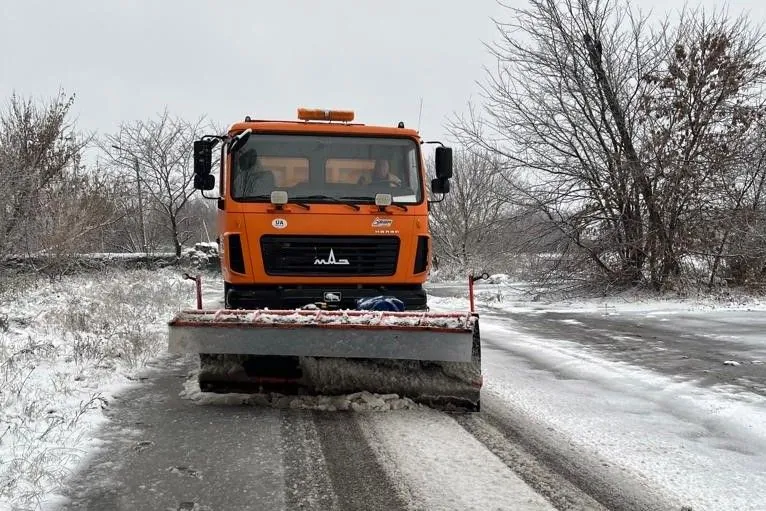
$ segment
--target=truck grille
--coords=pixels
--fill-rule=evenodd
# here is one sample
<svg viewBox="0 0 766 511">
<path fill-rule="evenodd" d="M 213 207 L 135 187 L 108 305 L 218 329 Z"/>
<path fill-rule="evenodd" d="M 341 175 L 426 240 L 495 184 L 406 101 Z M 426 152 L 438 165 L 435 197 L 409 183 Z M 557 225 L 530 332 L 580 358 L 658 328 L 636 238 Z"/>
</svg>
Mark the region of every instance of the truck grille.
<svg viewBox="0 0 766 511">
<path fill-rule="evenodd" d="M 261 249 L 265 272 L 270 275 L 341 276 L 392 276 L 396 271 L 400 243 L 398 237 L 366 236 L 281 236 L 268 235 L 260 237 Z"/>
</svg>

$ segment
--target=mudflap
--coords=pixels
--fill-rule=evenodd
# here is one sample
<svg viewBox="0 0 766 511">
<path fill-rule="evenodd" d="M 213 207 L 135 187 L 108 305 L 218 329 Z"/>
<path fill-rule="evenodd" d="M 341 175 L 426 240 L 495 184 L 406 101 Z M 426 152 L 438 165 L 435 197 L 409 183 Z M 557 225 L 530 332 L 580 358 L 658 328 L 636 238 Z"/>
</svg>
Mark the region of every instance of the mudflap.
<svg viewBox="0 0 766 511">
<path fill-rule="evenodd" d="M 363 357 L 274 355 L 231 353 L 201 354 L 198 380 L 201 391 L 220 393 L 272 393 L 284 395 L 317 395 L 336 396 L 353 394 L 365 391 L 377 394 L 389 395 L 393 394 L 442 411 L 459 413 L 480 411 L 480 398 L 482 383 L 481 356 L 481 343 L 478 316 L 473 314 L 471 344 L 470 361 L 466 361 L 468 352 L 454 360 L 439 360 L 410 358 L 375 358 Z M 311 333 L 305 329 L 298 336 L 305 341 Z M 429 332 L 424 330 L 419 338 L 426 339 Z M 446 341 L 450 334 L 445 334 L 445 345 L 455 341 Z M 321 329 L 322 335 L 328 335 L 328 329 Z M 291 335 L 302 330 L 291 330 Z"/>
</svg>

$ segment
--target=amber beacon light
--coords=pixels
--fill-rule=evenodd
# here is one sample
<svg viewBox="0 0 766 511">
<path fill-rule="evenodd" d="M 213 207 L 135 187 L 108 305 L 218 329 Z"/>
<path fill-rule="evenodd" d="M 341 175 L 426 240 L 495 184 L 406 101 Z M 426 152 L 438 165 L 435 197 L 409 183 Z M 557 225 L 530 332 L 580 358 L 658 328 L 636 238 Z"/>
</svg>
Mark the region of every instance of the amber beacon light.
<svg viewBox="0 0 766 511">
<path fill-rule="evenodd" d="M 298 119 L 306 121 L 314 120 L 323 121 L 331 121 L 350 122 L 354 120 L 354 111 L 348 110 L 332 110 L 313 108 L 298 108 Z"/>
</svg>

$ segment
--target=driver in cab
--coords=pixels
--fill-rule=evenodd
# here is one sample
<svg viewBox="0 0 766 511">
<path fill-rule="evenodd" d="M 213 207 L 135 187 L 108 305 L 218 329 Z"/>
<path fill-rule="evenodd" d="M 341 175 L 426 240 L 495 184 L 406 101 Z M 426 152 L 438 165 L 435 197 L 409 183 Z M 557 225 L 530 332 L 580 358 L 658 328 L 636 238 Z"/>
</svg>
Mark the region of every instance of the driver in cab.
<svg viewBox="0 0 766 511">
<path fill-rule="evenodd" d="M 372 172 L 366 173 L 361 176 L 357 184 L 366 185 L 374 185 L 387 184 L 392 187 L 397 187 L 401 186 L 402 182 L 401 178 L 399 177 L 390 170 L 389 162 L 386 160 L 376 160 L 376 164 Z"/>
</svg>

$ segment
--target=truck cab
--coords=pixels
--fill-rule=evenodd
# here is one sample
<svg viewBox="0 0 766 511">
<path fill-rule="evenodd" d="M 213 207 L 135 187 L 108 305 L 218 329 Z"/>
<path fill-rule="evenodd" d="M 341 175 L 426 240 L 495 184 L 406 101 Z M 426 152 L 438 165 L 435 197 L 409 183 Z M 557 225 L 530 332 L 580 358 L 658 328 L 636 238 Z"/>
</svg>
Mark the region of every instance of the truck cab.
<svg viewBox="0 0 766 511">
<path fill-rule="evenodd" d="M 214 190 L 216 178 L 211 172 L 213 151 L 219 143 L 218 197 L 218 227 L 221 264 L 227 309 L 295 309 L 312 303 L 327 309 L 355 309 L 359 299 L 381 295 L 398 298 L 407 310 L 428 310 L 424 284 L 430 271 L 432 250 L 429 229 L 429 202 L 426 170 L 422 149 L 423 142 L 417 131 L 399 126 L 375 126 L 353 123 L 354 112 L 299 108 L 297 121 L 254 120 L 249 117 L 230 126 L 225 136 L 206 136 L 194 143 L 195 188 L 205 191 Z M 430 193 L 447 194 L 452 173 L 452 150 L 440 144 L 435 153 L 436 178 L 430 184 Z"/>
</svg>

